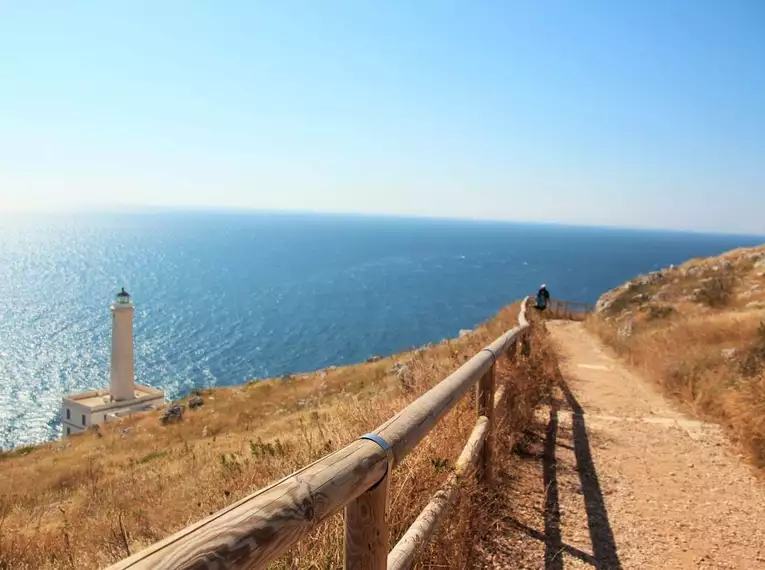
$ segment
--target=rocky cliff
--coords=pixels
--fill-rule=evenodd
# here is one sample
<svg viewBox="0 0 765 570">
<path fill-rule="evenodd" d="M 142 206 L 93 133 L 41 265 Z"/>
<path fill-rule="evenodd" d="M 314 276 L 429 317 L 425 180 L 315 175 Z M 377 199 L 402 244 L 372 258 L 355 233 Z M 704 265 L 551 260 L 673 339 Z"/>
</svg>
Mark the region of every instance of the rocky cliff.
<svg viewBox="0 0 765 570">
<path fill-rule="evenodd" d="M 603 295 L 596 306 L 596 313 L 589 326 L 617 350 L 659 384 L 683 406 L 700 417 L 721 423 L 759 465 L 765 466 L 765 246 L 734 250 L 715 258 L 698 259 L 638 277 Z"/>
</svg>

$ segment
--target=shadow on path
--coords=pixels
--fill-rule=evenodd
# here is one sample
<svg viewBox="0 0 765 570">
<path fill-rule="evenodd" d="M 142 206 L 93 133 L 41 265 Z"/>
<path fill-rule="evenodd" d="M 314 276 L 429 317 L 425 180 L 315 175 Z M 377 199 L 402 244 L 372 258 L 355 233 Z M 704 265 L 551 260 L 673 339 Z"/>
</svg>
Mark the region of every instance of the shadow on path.
<svg viewBox="0 0 765 570">
<path fill-rule="evenodd" d="M 565 382 L 561 379 L 560 387 L 572 412 L 572 427 L 575 457 L 584 500 L 590 537 L 593 549 L 593 563 L 596 568 L 607 570 L 622 570 L 602 491 L 591 451 L 583 409 Z M 562 570 L 561 552 L 565 550 L 562 543 L 560 532 L 560 509 L 558 501 L 557 472 L 557 464 L 555 453 L 558 424 L 558 404 L 553 402 L 546 434 L 543 473 L 546 492 L 545 505 L 545 532 L 546 536 L 545 569 L 550 570 Z"/>
<path fill-rule="evenodd" d="M 543 480 L 545 491 L 544 526 L 545 548 L 545 570 L 563 570 L 563 558 L 562 553 L 564 549 L 560 529 L 560 511 L 557 472 L 556 446 L 558 427 L 558 402 L 553 400 L 546 430 L 543 455 Z"/>
</svg>

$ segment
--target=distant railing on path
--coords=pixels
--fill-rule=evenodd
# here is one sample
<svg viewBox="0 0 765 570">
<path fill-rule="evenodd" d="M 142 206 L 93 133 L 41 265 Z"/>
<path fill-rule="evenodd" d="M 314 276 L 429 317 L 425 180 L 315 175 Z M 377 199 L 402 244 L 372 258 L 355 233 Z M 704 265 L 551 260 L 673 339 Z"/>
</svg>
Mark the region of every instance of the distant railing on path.
<svg viewBox="0 0 765 570">
<path fill-rule="evenodd" d="M 492 475 L 494 411 L 506 395 L 504 385 L 495 390 L 495 364 L 499 358 L 516 359 L 520 343 L 522 354 L 530 354 L 530 326 L 526 318 L 527 298 L 522 304 L 517 326 L 503 334 L 450 375 L 371 433 L 364 435 L 349 445 L 145 549 L 111 566 L 108 570 L 247 569 L 263 568 L 309 534 L 319 523 L 344 508 L 345 524 L 344 568 L 351 570 L 400 570 L 410 567 L 416 553 L 430 538 L 456 495 L 463 475 L 475 466 L 479 480 L 490 483 Z M 477 421 L 457 462 L 455 470 L 395 546 L 390 550 L 387 505 L 391 471 L 402 461 L 473 386 L 476 386 Z"/>
<path fill-rule="evenodd" d="M 588 314 L 594 312 L 594 305 L 586 303 L 555 299 L 551 299 L 547 312 L 549 318 L 569 320 L 584 320 Z"/>
</svg>

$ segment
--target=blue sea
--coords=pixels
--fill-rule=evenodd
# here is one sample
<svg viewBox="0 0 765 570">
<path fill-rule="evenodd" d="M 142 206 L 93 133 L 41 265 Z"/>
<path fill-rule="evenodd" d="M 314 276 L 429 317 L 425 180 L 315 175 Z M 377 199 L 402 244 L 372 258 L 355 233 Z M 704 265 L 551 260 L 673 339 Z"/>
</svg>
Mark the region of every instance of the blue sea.
<svg viewBox="0 0 765 570">
<path fill-rule="evenodd" d="M 554 297 L 594 302 L 601 293 L 642 272 L 764 241 L 762 237 L 639 231 L 502 223 L 316 215 L 206 212 L 0 216 L 0 447 L 5 448 L 52 439 L 60 435 L 59 408 L 62 395 L 106 386 L 109 373 L 110 303 L 123 285 L 132 294 L 136 309 L 134 317 L 136 380 L 165 389 L 170 399 L 182 396 L 199 387 L 234 385 L 255 379 L 362 361 L 372 355 L 385 355 L 452 336 L 492 316 L 498 309 L 547 283 Z"/>
</svg>

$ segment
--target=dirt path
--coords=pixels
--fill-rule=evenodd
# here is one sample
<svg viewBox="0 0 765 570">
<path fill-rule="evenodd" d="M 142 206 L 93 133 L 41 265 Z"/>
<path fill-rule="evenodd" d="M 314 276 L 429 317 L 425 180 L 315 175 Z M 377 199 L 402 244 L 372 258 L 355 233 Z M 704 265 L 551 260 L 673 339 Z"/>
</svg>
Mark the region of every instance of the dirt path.
<svg viewBox="0 0 765 570">
<path fill-rule="evenodd" d="M 497 530 L 484 540 L 481 565 L 486 568 L 541 568 L 559 570 L 564 568 L 647 569 L 716 568 L 765 569 L 765 487 L 731 449 L 718 427 L 688 418 L 674 410 L 653 388 L 606 353 L 597 339 L 584 330 L 581 323 L 558 321 L 547 324 L 561 355 L 562 386 L 557 401 L 541 413 L 534 429 L 527 432 L 507 470 L 498 478 L 506 488 L 508 514 L 496 522 Z"/>
</svg>

